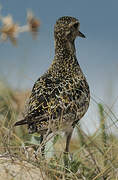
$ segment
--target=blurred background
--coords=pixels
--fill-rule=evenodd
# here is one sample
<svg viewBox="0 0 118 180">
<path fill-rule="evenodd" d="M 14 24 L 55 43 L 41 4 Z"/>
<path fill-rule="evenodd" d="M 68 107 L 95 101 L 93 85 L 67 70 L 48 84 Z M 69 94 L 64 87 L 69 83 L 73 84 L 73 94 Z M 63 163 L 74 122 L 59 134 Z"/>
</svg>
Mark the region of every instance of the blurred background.
<svg viewBox="0 0 118 180">
<path fill-rule="evenodd" d="M 0 3 L 2 6 L 2 15 L 6 16 L 10 13 L 13 17 L 13 19 L 21 25 L 26 24 L 26 14 L 28 9 L 32 10 L 36 17 L 40 18 L 40 28 L 37 40 L 33 40 L 30 34 L 26 33 L 19 36 L 18 42 L 18 46 L 14 47 L 10 42 L 1 43 L 0 46 L 1 51 L 0 56 L 0 79 L 5 81 L 15 90 L 24 90 L 31 89 L 34 83 L 38 78 L 42 74 L 47 70 L 51 63 L 53 59 L 54 55 L 54 40 L 53 33 L 54 25 L 57 19 L 62 16 L 73 16 L 79 19 L 80 23 L 80 30 L 86 35 L 87 39 L 76 39 L 76 51 L 78 60 L 83 71 L 88 81 L 90 87 L 91 95 L 91 103 L 90 107 L 88 111 L 84 117 L 81 122 L 82 126 L 89 132 L 93 132 L 98 126 L 98 115 L 97 117 L 98 108 L 97 103 L 101 103 L 108 106 L 106 111 L 112 110 L 115 117 L 116 118 L 112 117 L 112 122 L 110 122 L 110 127 L 112 127 L 113 121 L 117 123 L 118 107 L 118 85 L 117 81 L 118 71 L 118 22 L 118 0 L 98 0 L 100 1 L 91 0 L 87 1 L 77 0 L 72 1 L 64 0 L 57 1 L 53 0 L 49 1 L 43 0 L 44 1 L 36 0 L 22 0 L 18 1 L 14 0 L 9 0 L 5 1 L 0 1 Z M 117 133 L 117 127 L 112 129 Z"/>
</svg>

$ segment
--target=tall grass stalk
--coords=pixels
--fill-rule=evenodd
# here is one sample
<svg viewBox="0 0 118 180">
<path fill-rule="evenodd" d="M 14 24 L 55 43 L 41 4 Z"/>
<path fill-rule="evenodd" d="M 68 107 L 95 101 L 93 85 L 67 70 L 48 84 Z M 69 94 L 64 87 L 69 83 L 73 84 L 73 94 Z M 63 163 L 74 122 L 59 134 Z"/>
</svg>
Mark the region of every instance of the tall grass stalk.
<svg viewBox="0 0 118 180">
<path fill-rule="evenodd" d="M 47 157 L 42 160 L 40 152 L 37 156 L 37 159 L 35 158 L 34 153 L 33 146 L 38 144 L 38 140 L 40 135 L 28 135 L 28 132 L 25 126 L 13 128 L 13 124 L 18 120 L 18 116 L 21 112 L 21 105 L 22 107 L 26 99 L 23 92 L 17 92 L 13 90 L 7 85 L 4 83 L 0 82 L 0 170 L 3 166 L 1 158 L 5 158 L 4 160 L 8 168 L 9 160 L 12 164 L 10 166 L 17 163 L 20 169 L 22 169 L 21 173 L 23 176 L 24 172 L 23 170 L 26 166 L 25 162 L 29 164 L 26 165 L 32 165 L 32 167 L 28 173 L 33 177 L 32 170 L 37 168 L 37 175 L 40 170 L 45 180 L 61 180 L 59 179 L 68 180 L 66 179 L 77 180 L 112 180 L 117 179 L 118 175 L 118 158 L 117 154 L 118 144 L 118 137 L 113 134 L 108 134 L 106 131 L 106 123 L 107 117 L 104 111 L 104 107 L 100 104 L 98 105 L 99 109 L 98 115 L 100 120 L 100 126 L 96 133 L 89 135 L 82 130 L 81 126 L 77 127 L 78 136 L 72 139 L 70 147 L 70 153 L 67 158 L 67 162 L 68 166 L 66 168 L 63 160 L 64 144 L 65 142 L 63 136 L 55 136 L 52 146 L 54 146 L 52 156 Z M 8 169 L 9 176 L 13 179 L 12 172 Z M 38 178 L 42 180 L 41 176 L 37 176 L 35 171 L 35 177 L 34 179 Z M 50 152 L 46 152 L 47 154 Z"/>
<path fill-rule="evenodd" d="M 100 123 L 101 137 L 101 141 L 103 146 L 104 158 L 104 166 L 108 165 L 107 164 L 107 158 L 106 154 L 108 145 L 107 144 L 107 140 L 106 125 L 106 118 L 104 112 L 104 108 L 102 104 L 98 104 L 99 112 L 100 119 Z"/>
</svg>

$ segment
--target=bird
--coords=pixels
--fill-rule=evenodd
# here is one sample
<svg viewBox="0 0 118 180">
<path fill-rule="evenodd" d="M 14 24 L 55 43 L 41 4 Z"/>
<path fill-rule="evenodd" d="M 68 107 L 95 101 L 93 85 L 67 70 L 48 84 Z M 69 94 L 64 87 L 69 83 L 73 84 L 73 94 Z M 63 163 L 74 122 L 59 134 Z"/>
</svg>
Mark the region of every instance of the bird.
<svg viewBox="0 0 118 180">
<path fill-rule="evenodd" d="M 66 142 L 64 152 L 69 153 L 69 149 L 71 137 L 74 129 L 76 125 L 79 121 L 84 115 L 87 111 L 89 106 L 90 100 L 90 93 L 89 86 L 87 82 L 86 78 L 82 71 L 76 56 L 75 39 L 78 37 L 85 38 L 85 36 L 80 30 L 80 23 L 78 19 L 74 17 L 68 16 L 63 16 L 58 19 L 54 27 L 54 39 L 55 53 L 54 58 L 51 65 L 43 75 L 39 77 L 37 81 L 35 82 L 30 95 L 27 106 L 27 111 L 23 119 L 15 123 L 14 126 L 27 125 L 28 132 L 32 134 L 36 132 L 40 134 L 40 143 L 44 143 L 44 136 L 46 139 L 49 134 L 55 134 L 58 132 L 64 132 L 66 136 Z M 41 150 L 42 154 L 44 153 L 45 146 L 44 144 Z"/>
</svg>

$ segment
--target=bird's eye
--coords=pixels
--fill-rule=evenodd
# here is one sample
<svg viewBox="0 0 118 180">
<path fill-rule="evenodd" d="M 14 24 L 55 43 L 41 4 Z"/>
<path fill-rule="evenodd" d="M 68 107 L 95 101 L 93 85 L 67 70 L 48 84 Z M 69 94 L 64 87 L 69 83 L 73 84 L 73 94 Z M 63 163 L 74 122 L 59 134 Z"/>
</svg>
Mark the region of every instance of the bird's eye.
<svg viewBox="0 0 118 180">
<path fill-rule="evenodd" d="M 79 25 L 80 24 L 76 23 L 72 26 L 75 26 L 73 27 L 77 29 Z"/>
</svg>

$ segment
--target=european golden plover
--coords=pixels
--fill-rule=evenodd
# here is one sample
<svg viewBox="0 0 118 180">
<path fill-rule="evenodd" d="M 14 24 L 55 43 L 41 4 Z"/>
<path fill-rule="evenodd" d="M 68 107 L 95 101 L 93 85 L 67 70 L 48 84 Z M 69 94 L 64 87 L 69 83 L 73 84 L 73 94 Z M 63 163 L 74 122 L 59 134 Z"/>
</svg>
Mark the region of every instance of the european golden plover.
<svg viewBox="0 0 118 180">
<path fill-rule="evenodd" d="M 75 126 L 78 122 L 83 116 L 86 112 L 89 106 L 90 98 L 90 93 L 88 84 L 84 75 L 81 69 L 76 57 L 76 53 L 74 41 L 79 36 L 85 38 L 84 34 L 79 31 L 80 25 L 79 21 L 73 17 L 66 16 L 58 19 L 56 23 L 54 28 L 55 48 L 55 54 L 54 59 L 51 65 L 47 71 L 36 81 L 33 87 L 31 95 L 29 99 L 27 112 L 23 120 L 16 122 L 14 126 L 23 125 L 27 124 L 29 133 L 33 133 L 38 132 L 41 136 L 41 143 L 43 140 L 43 138 L 51 133 L 55 133 L 58 131 L 64 131 L 66 135 L 66 143 L 65 152 L 69 152 L 69 146 L 72 133 Z"/>
</svg>

